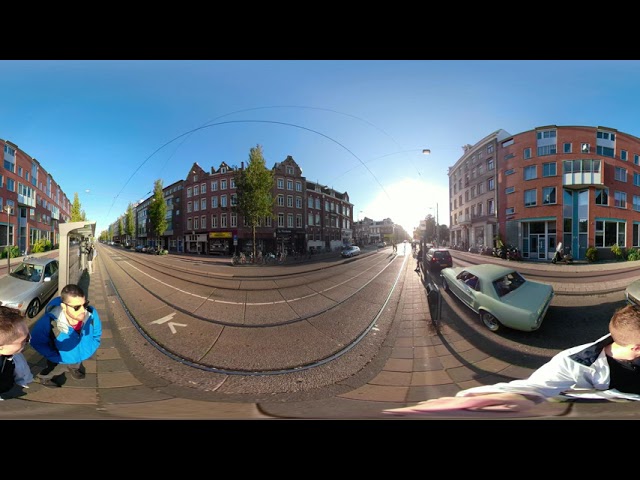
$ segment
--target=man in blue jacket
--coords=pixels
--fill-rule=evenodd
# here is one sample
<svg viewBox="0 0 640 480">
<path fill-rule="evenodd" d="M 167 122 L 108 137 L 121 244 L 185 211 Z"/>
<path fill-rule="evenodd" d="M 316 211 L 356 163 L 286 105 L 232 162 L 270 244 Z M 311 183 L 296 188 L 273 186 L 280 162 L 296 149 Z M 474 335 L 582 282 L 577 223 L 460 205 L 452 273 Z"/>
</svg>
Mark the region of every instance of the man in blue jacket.
<svg viewBox="0 0 640 480">
<path fill-rule="evenodd" d="M 35 324 L 31 333 L 31 346 L 47 359 L 47 367 L 38 374 L 41 384 L 48 387 L 61 387 L 54 379 L 68 371 L 74 379 L 85 379 L 85 371 L 82 362 L 94 355 L 100 345 L 102 330 L 101 322 L 97 310 L 89 304 L 82 288 L 74 284 L 69 284 L 62 289 L 61 295 L 51 300 L 47 306 L 44 314 Z"/>
</svg>

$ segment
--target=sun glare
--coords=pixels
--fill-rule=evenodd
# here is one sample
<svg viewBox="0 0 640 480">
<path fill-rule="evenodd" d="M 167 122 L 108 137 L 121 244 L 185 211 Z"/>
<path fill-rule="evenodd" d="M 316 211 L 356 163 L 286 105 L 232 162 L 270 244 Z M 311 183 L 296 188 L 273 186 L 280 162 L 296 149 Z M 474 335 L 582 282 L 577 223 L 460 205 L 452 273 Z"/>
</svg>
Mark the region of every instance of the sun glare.
<svg viewBox="0 0 640 480">
<path fill-rule="evenodd" d="M 405 178 L 400 181 L 385 187 L 388 197 L 383 190 L 378 194 L 372 202 L 364 207 L 361 214 L 357 218 L 362 220 L 365 216 L 375 220 L 382 220 L 390 217 L 395 223 L 400 225 L 410 234 L 419 226 L 420 220 L 429 215 L 436 217 L 436 208 L 438 211 L 439 223 L 448 223 L 447 213 L 448 209 L 448 190 L 438 185 L 432 184 L 426 181 L 409 178 Z"/>
</svg>

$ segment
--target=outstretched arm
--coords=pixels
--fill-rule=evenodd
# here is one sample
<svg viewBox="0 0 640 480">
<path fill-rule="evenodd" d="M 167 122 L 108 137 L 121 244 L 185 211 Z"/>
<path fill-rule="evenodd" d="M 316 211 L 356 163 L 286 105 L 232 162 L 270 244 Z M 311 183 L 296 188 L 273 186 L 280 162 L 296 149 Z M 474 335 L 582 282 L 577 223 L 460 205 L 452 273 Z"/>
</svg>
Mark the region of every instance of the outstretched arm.
<svg viewBox="0 0 640 480">
<path fill-rule="evenodd" d="M 490 411 L 519 412 L 527 411 L 540 402 L 520 394 L 512 393 L 492 393 L 472 396 L 454 397 L 444 397 L 425 401 L 409 407 L 384 410 L 383 413 L 391 415 L 401 416 L 433 412 L 465 410 Z"/>
</svg>

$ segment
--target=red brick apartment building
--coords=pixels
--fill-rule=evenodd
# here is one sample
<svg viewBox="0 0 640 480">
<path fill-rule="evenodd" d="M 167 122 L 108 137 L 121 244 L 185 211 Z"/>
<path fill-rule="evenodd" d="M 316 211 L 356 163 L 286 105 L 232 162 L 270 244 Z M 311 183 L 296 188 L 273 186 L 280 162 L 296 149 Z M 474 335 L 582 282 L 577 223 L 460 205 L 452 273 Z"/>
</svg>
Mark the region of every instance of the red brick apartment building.
<svg viewBox="0 0 640 480">
<path fill-rule="evenodd" d="M 0 249 L 5 249 L 8 240 L 9 245 L 17 245 L 21 252 L 30 252 L 34 243 L 43 238 L 49 240 L 56 249 L 59 242 L 59 223 L 70 222 L 71 203 L 60 186 L 35 158 L 31 157 L 12 142 L 0 139 L 3 157 L 0 173 Z"/>
<path fill-rule="evenodd" d="M 498 237 L 505 243 L 514 245 L 521 249 L 524 258 L 535 260 L 551 260 L 559 241 L 578 259 L 584 259 L 588 247 L 596 247 L 600 258 L 613 258 L 611 247 L 615 244 L 627 249 L 640 246 L 640 139 L 609 127 L 569 126 L 548 125 L 512 136 L 500 129 L 473 146 L 465 146 L 465 154 L 449 171 L 450 183 L 451 243 L 469 246 L 481 244 L 493 246 Z"/>
<path fill-rule="evenodd" d="M 308 247 L 321 248 L 337 248 L 344 243 L 350 243 L 352 239 L 352 218 L 353 206 L 349 201 L 348 195 L 306 180 L 301 168 L 290 155 L 284 161 L 276 163 L 273 168 L 274 182 L 272 194 L 275 201 L 273 218 L 266 218 L 256 229 L 256 250 L 275 253 L 284 250 L 290 253 L 307 251 Z M 217 169 L 213 166 L 208 173 L 194 162 L 183 184 L 182 214 L 185 252 L 209 254 L 231 254 L 242 251 L 252 251 L 253 231 L 234 210 L 237 199 L 234 177 L 237 167 L 222 162 Z M 239 168 L 244 169 L 244 161 Z"/>
</svg>

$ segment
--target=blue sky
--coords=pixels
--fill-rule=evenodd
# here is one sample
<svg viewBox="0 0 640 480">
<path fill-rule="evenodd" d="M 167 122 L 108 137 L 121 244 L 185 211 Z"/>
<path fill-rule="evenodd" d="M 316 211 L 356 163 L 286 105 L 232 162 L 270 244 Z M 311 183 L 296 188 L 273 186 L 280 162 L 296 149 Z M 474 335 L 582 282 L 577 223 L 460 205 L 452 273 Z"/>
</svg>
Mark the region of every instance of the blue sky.
<svg viewBox="0 0 640 480">
<path fill-rule="evenodd" d="M 640 61 L 502 60 L 112 60 L 30 61 L 0 61 L 0 138 L 11 141 L 40 161 L 71 199 L 76 191 L 89 220 L 96 220 L 99 233 L 125 211 L 129 203 L 146 197 L 159 177 L 165 186 L 184 178 L 194 161 L 207 170 L 223 161 L 234 166 L 247 161 L 250 148 L 261 144 L 269 167 L 291 155 L 309 179 L 349 193 L 356 220 L 365 216 L 376 219 L 389 218 L 411 230 L 424 216 L 438 212 L 440 223 L 448 223 L 448 168 L 462 156 L 462 144 L 474 144 L 500 127 L 513 134 L 545 125 L 602 125 L 640 137 Z M 432 150 L 430 155 L 421 154 L 424 148 Z"/>
</svg>

